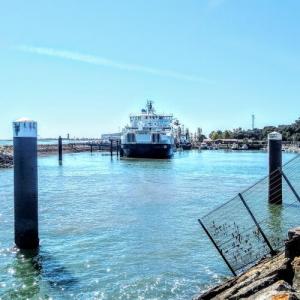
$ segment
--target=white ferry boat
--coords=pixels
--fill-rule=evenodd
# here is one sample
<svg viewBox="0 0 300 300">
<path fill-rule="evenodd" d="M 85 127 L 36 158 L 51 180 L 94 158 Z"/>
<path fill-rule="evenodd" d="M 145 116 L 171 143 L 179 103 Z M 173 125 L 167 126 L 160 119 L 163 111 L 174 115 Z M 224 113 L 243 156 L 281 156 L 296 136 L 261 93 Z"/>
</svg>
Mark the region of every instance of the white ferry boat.
<svg viewBox="0 0 300 300">
<path fill-rule="evenodd" d="M 173 130 L 172 128 L 173 116 L 169 114 L 156 114 L 152 101 L 147 101 L 146 109 L 142 109 L 141 113 L 138 114 L 130 115 L 130 125 L 125 127 L 122 132 L 121 139 L 121 154 L 126 157 L 153 158 L 168 158 L 172 157 L 175 147 Z"/>
</svg>

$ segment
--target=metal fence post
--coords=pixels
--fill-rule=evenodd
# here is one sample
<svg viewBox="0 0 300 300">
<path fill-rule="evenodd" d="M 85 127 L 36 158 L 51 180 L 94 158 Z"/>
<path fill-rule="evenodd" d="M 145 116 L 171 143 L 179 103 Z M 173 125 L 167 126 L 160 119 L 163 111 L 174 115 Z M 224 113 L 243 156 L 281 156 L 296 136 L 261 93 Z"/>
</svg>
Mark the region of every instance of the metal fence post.
<svg viewBox="0 0 300 300">
<path fill-rule="evenodd" d="M 243 197 L 241 193 L 238 194 L 242 202 L 246 208 L 251 217 L 258 229 L 262 236 L 264 240 L 268 246 L 270 250 L 270 254 L 272 255 L 275 255 L 277 253 L 272 247 L 269 241 L 263 231 L 256 219 L 246 202 Z"/>
<path fill-rule="evenodd" d="M 205 226 L 199 218 L 198 220 L 199 224 L 200 224 L 207 235 L 210 239 L 213 244 L 223 259 L 230 270 L 233 274 L 234 276 L 238 276 L 237 275 L 234 270 L 230 264 L 227 260 L 225 256 L 223 255 L 222 251 L 218 246 L 212 237 L 209 232 L 206 228 Z"/>
</svg>

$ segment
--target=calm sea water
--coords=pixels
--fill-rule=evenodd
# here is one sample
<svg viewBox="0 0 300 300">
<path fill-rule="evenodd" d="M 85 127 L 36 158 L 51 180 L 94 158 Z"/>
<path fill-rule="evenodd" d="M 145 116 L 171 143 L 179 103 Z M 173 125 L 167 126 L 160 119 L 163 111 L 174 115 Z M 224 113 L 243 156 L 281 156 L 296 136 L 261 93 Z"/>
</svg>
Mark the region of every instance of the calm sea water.
<svg viewBox="0 0 300 300">
<path fill-rule="evenodd" d="M 0 299 L 183 299 L 190 299 L 211 285 L 231 275 L 197 223 L 198 218 L 259 179 L 267 173 L 267 154 L 262 152 L 253 152 L 192 151 L 177 153 L 172 160 L 118 160 L 102 153 L 65 154 L 63 166 L 58 166 L 57 156 L 39 157 L 39 200 L 41 248 L 37 254 L 20 253 L 13 248 L 13 170 L 0 170 L 0 197 L 1 201 L 0 216 Z M 284 154 L 285 162 L 294 156 L 292 154 Z"/>
</svg>

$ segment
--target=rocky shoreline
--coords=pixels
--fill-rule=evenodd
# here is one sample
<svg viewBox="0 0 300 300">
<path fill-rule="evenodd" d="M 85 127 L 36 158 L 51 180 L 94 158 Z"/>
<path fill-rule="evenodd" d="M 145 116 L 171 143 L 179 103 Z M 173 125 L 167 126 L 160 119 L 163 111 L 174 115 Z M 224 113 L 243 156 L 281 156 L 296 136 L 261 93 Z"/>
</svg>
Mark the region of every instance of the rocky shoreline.
<svg viewBox="0 0 300 300">
<path fill-rule="evenodd" d="M 207 300 L 211 299 L 218 300 L 235 300 L 239 299 L 262 300 L 295 300 L 300 299 L 300 229 L 296 228 L 288 232 L 289 239 L 285 243 L 285 251 L 282 252 L 273 257 L 266 258 L 262 260 L 257 264 L 237 277 L 228 280 L 222 284 L 215 287 L 205 292 L 194 300 Z"/>
<path fill-rule="evenodd" d="M 9 151 L 3 147 L 1 147 L 0 150 L 0 168 L 9 168 L 13 166 L 13 156 L 11 151 Z"/>
<path fill-rule="evenodd" d="M 4 146 L 0 147 L 0 168 L 9 168 L 13 167 L 13 146 L 9 145 L 11 146 Z M 91 146 L 88 144 L 79 144 L 73 143 L 75 144 L 63 144 L 63 152 L 66 153 L 71 153 L 86 152 L 91 150 Z M 38 145 L 38 154 L 41 155 L 46 155 L 57 154 L 58 152 L 58 145 L 54 144 L 41 144 L 43 145 Z M 97 151 L 102 150 L 107 151 L 109 150 L 109 146 L 101 146 L 101 148 L 97 147 Z M 94 147 L 94 150 L 96 150 L 96 147 Z"/>
</svg>

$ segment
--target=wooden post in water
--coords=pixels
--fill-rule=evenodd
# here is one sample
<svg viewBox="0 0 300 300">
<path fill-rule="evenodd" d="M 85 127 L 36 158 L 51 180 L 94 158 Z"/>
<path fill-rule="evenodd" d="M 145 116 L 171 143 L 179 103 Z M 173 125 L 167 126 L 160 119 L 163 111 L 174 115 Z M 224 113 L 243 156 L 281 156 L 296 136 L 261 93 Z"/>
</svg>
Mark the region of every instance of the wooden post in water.
<svg viewBox="0 0 300 300">
<path fill-rule="evenodd" d="M 113 141 L 111 138 L 110 143 L 110 152 L 112 158 L 113 155 Z"/>
<path fill-rule="evenodd" d="M 23 249 L 35 249 L 39 246 L 38 223 L 38 186 L 37 163 L 37 123 L 31 120 L 25 119 L 21 119 L 13 122 L 13 130 L 14 136 L 13 140 L 14 156 L 14 217 L 15 243 L 18 248 Z"/>
<path fill-rule="evenodd" d="M 61 136 L 59 136 L 58 141 L 58 150 L 59 160 L 59 164 L 62 165 L 62 140 Z"/>
<path fill-rule="evenodd" d="M 274 204 L 282 204 L 282 177 L 281 173 L 282 163 L 282 135 L 277 132 L 273 132 L 268 135 L 269 164 L 269 190 L 268 197 L 269 203 Z"/>
<path fill-rule="evenodd" d="M 118 158 L 119 156 L 119 142 L 120 141 L 116 140 L 116 152 Z"/>
<path fill-rule="evenodd" d="M 91 142 L 90 144 L 90 153 L 94 152 L 93 151 L 93 146 Z"/>
</svg>

